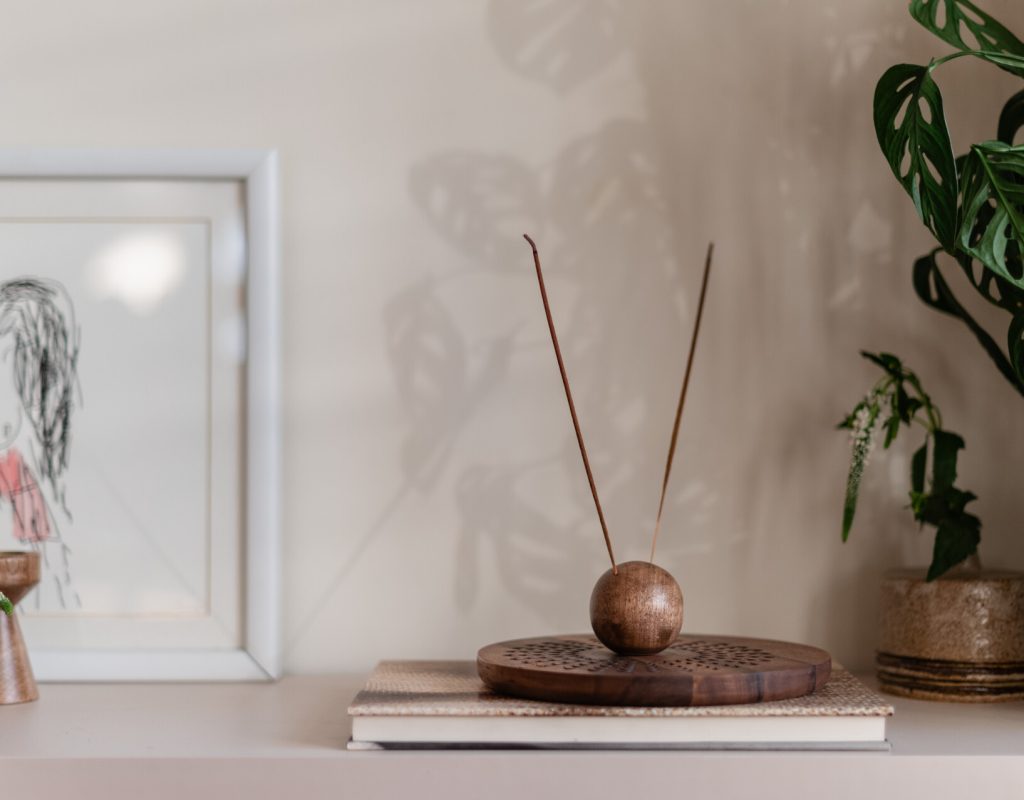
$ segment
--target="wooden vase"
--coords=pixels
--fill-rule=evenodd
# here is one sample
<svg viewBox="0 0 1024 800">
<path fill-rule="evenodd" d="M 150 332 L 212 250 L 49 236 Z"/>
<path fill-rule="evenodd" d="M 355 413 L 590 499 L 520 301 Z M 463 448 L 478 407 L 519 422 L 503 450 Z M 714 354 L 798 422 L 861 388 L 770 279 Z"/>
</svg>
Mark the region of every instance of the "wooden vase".
<svg viewBox="0 0 1024 800">
<path fill-rule="evenodd" d="M 934 581 L 926 582 L 924 570 L 899 570 L 886 573 L 882 583 L 880 639 L 877 660 L 880 687 L 889 693 L 921 699 L 967 702 L 988 702 L 1024 699 L 1024 573 L 988 570 L 968 567 L 952 571 Z"/>
<path fill-rule="evenodd" d="M 16 614 L 7 615 L 0 611 L 0 704 L 12 704 L 33 701 L 38 698 L 38 690 Z M 0 552 L 0 589 L 15 606 L 40 580 L 40 555 L 35 552 Z"/>
</svg>

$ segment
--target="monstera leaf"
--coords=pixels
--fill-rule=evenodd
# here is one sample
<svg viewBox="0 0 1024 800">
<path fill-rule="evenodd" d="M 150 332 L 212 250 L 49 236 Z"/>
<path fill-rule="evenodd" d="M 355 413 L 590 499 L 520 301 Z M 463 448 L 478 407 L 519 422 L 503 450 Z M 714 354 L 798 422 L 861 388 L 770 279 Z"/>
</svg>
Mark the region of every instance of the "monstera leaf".
<svg viewBox="0 0 1024 800">
<path fill-rule="evenodd" d="M 1024 312 L 1024 289 L 1020 289 L 991 270 L 986 268 L 969 255 L 958 251 L 955 255 L 957 262 L 965 276 L 980 295 L 991 304 L 1013 314 Z M 991 216 L 993 209 L 989 208 L 987 216 Z M 1018 267 L 1012 265 L 1011 272 Z M 988 224 L 986 219 L 983 224 Z"/>
<path fill-rule="evenodd" d="M 1021 384 L 1024 385 L 1024 313 L 1013 317 L 1008 330 L 1008 350 L 1010 363 Z"/>
<path fill-rule="evenodd" d="M 1024 275 L 1021 270 L 1021 243 L 1024 238 L 1024 146 L 1010 146 L 998 141 L 990 141 L 973 146 L 965 162 L 961 178 L 962 216 L 958 238 L 961 250 L 982 262 L 987 267 L 1018 288 L 1024 288 Z M 990 207 L 993 211 L 986 224 L 977 224 L 986 207 Z"/>
<path fill-rule="evenodd" d="M 1024 56 L 1024 44 L 1008 29 L 968 0 L 911 0 L 910 9 L 911 16 L 927 29 L 961 51 L 979 51 Z M 1012 64 L 1000 64 L 1003 68 L 1016 73 L 1017 67 Z M 976 40 L 976 44 L 965 39 L 965 34 Z"/>
<path fill-rule="evenodd" d="M 954 254 L 956 261 L 966 278 L 983 298 L 991 304 L 1015 315 L 1024 311 L 1024 290 L 991 269 L 967 252 L 958 249 Z M 973 229 L 970 237 L 970 241 L 979 241 L 993 220 L 996 213 L 995 202 L 982 204 L 973 220 Z M 1024 264 L 1017 249 L 1009 248 L 1005 251 L 1007 259 L 1007 270 L 1014 275 L 1024 272 Z M 968 156 L 963 156 L 958 161 L 958 173 L 962 175 Z"/>
<path fill-rule="evenodd" d="M 877 83 L 874 98 L 874 121 L 879 144 L 893 172 L 913 200 L 919 216 L 944 248 L 950 249 L 954 246 L 957 224 L 957 176 L 955 162 L 942 108 L 941 94 L 931 76 L 931 67 L 903 64 L 890 68 Z"/>
<path fill-rule="evenodd" d="M 991 335 L 982 327 L 956 298 L 943 277 L 936 261 L 937 250 L 915 261 L 913 272 L 913 285 L 920 299 L 933 309 L 960 318 L 971 331 L 1000 372 L 1018 392 L 1024 395 L 1024 374 L 1012 364 Z M 1013 348 L 1011 344 L 1010 352 L 1013 357 Z"/>
<path fill-rule="evenodd" d="M 950 60 L 964 56 L 970 55 L 995 65 L 1019 77 L 1024 77 L 1024 55 L 1005 53 L 998 53 L 974 50 L 975 51 L 963 51 L 933 62 L 937 65 L 945 60 Z"/>
<path fill-rule="evenodd" d="M 1005 104 L 999 118 L 997 133 L 997 138 L 1008 145 L 1013 145 L 1016 134 L 1024 124 L 1024 91 L 1020 91 L 1012 96 Z"/>
</svg>

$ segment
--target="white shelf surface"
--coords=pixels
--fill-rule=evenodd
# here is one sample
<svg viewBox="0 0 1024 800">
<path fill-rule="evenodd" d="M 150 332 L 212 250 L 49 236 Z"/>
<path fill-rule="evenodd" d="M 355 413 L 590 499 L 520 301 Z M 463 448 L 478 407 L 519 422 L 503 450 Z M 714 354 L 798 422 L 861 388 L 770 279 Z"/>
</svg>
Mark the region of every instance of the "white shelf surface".
<svg viewBox="0 0 1024 800">
<path fill-rule="evenodd" d="M 897 712 L 888 724 L 892 753 L 692 752 L 507 752 L 485 751 L 347 752 L 344 748 L 349 735 L 348 703 L 362 684 L 362 676 L 289 676 L 275 684 L 162 685 L 46 684 L 37 703 L 0 708 L 0 794 L 5 798 L 90 797 L 163 799 L 189 797 L 270 798 L 508 798 L 639 797 L 658 792 L 686 798 L 859 798 L 1024 798 L 1024 703 L 956 704 L 892 699 Z"/>
</svg>

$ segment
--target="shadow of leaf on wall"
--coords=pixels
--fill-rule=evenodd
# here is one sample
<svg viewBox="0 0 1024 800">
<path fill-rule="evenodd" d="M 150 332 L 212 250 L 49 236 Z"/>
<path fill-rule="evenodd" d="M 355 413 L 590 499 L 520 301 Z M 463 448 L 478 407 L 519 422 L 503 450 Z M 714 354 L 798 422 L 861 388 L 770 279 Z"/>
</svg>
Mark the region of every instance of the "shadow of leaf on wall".
<svg viewBox="0 0 1024 800">
<path fill-rule="evenodd" d="M 405 289 L 389 302 L 384 313 L 388 355 L 393 368 L 399 396 L 410 418 L 409 431 L 402 445 L 402 464 L 404 475 L 418 488 L 429 488 L 440 475 L 457 433 L 488 392 L 497 386 L 508 369 L 511 352 L 510 338 L 500 337 L 487 344 L 479 365 L 470 370 L 466 343 L 450 314 L 436 294 L 432 282 L 426 281 Z"/>
<path fill-rule="evenodd" d="M 665 194 L 663 155 L 648 123 L 621 117 L 567 143 L 547 167 L 535 171 L 522 161 L 469 151 L 438 154 L 415 166 L 410 183 L 415 201 L 447 243 L 476 262 L 468 272 L 450 271 L 443 280 L 460 281 L 482 268 L 531 275 L 521 235 L 527 229 L 552 242 L 546 264 L 558 326 L 600 491 L 620 556 L 635 557 L 649 544 L 663 455 L 685 352 L 685 323 L 693 310 L 699 259 L 677 254 L 671 198 Z M 566 591 L 566 580 L 575 580 L 582 562 L 600 563 L 600 535 L 569 425 L 561 438 L 536 452 L 534 461 L 466 466 L 459 476 L 456 493 L 459 517 L 457 601 L 462 608 L 473 604 L 484 564 L 492 563 L 508 593 L 537 611 Z M 419 310 L 404 309 L 403 327 L 388 325 L 405 352 L 417 352 L 417 362 L 391 355 L 401 393 L 415 396 L 417 403 L 436 404 L 443 383 L 465 381 L 456 364 L 444 364 L 441 353 L 456 361 L 464 357 L 465 343 L 452 341 L 451 322 L 435 318 L 437 309 L 419 297 Z M 428 443 L 454 418 L 439 410 L 412 430 L 407 444 L 438 455 L 426 470 L 438 469 L 446 452 Z M 688 494 L 682 483 L 668 499 L 669 509 L 705 507 L 707 491 Z M 549 477 L 552 469 L 564 475 L 568 493 L 553 509 Z M 540 317 L 530 317 L 540 325 L 516 349 L 536 346 L 544 332 Z M 707 513 L 690 514 L 690 527 L 708 524 Z M 693 538 L 666 551 L 694 548 Z M 456 394 L 469 401 L 475 394 L 462 390 Z"/>
<path fill-rule="evenodd" d="M 603 252 L 607 246 L 632 247 L 645 242 L 641 256 L 653 247 L 664 248 L 670 241 L 672 229 L 668 219 L 669 212 L 664 183 L 664 171 L 658 146 L 650 125 L 640 120 L 621 118 L 608 122 L 600 128 L 569 143 L 557 156 L 547 199 L 549 216 L 571 243 L 583 242 Z"/>
<path fill-rule="evenodd" d="M 627 40 L 623 32 L 629 28 L 628 4 L 613 0 L 492 0 L 488 6 L 488 28 L 491 39 L 500 57 L 510 69 L 532 80 L 542 83 L 559 92 L 568 92 L 607 67 L 613 60 L 626 50 Z"/>
<path fill-rule="evenodd" d="M 456 599 L 461 608 L 469 608 L 476 598 L 482 544 L 492 550 L 502 584 L 514 597 L 540 612 L 550 611 L 551 601 L 560 595 L 569 579 L 585 559 L 578 556 L 587 542 L 579 540 L 584 533 L 589 541 L 590 530 L 582 531 L 580 525 L 559 524 L 529 500 L 520 484 L 527 470 L 520 466 L 480 466 L 465 469 L 457 483 L 456 499 L 461 519 L 457 573 L 459 577 Z"/>
<path fill-rule="evenodd" d="M 436 155 L 414 166 L 409 180 L 412 197 L 436 231 L 462 254 L 498 269 L 518 265 L 521 256 L 523 231 L 539 229 L 542 203 L 537 177 L 530 168 L 514 158 L 466 152 L 449 152 Z"/>
</svg>

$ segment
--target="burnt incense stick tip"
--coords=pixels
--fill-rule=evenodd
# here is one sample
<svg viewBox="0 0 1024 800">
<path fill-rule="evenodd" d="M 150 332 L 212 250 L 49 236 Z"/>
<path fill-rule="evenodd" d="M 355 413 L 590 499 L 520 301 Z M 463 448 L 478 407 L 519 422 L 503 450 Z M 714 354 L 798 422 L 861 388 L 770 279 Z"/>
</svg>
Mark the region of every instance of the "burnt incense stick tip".
<svg viewBox="0 0 1024 800">
<path fill-rule="evenodd" d="M 538 283 L 546 318 L 576 437 L 606 546 L 611 563 L 613 575 L 618 573 L 607 525 L 599 499 L 595 482 L 584 442 L 555 328 L 552 314 L 544 283 L 538 250 L 533 240 L 525 233 L 524 238 L 531 245 Z"/>
</svg>

